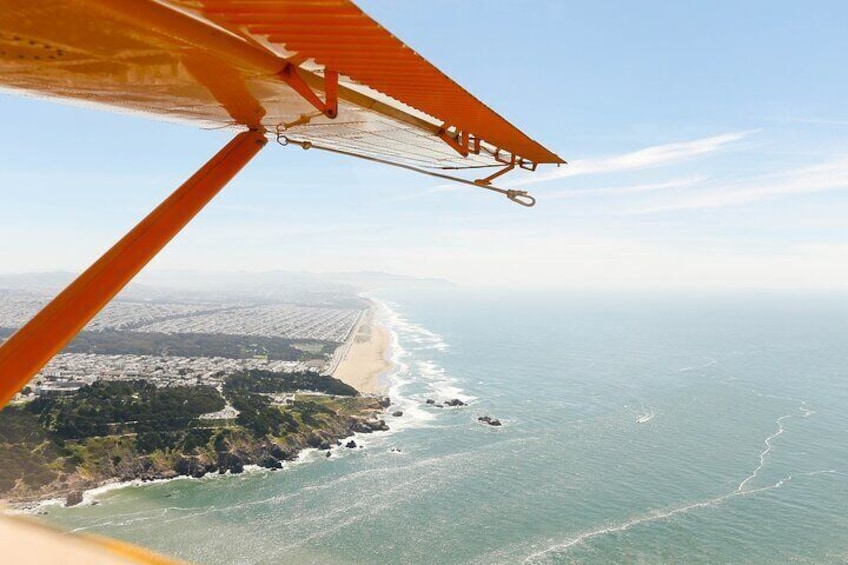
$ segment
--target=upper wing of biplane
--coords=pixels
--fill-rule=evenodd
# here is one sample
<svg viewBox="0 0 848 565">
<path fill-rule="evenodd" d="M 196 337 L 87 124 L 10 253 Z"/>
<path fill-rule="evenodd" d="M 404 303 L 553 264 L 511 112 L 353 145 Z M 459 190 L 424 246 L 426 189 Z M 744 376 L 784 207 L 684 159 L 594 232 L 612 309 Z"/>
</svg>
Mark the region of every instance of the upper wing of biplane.
<svg viewBox="0 0 848 565">
<path fill-rule="evenodd" d="M 440 170 L 490 167 L 535 169 L 538 164 L 565 162 L 494 112 L 347 0 L 38 0 L 0 0 L 0 85 L 39 95 L 76 100 L 173 120 L 186 120 L 210 127 L 263 127 L 282 141 L 344 152 L 396 164 Z"/>
</svg>

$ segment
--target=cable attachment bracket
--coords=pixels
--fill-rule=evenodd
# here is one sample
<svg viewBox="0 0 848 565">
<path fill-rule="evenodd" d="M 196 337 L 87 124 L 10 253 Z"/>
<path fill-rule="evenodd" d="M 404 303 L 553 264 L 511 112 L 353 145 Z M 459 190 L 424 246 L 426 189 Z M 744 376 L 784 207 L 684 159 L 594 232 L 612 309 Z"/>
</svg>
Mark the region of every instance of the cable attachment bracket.
<svg viewBox="0 0 848 565">
<path fill-rule="evenodd" d="M 276 142 L 282 146 L 296 145 L 305 150 L 314 149 L 361 159 L 408 170 L 433 177 L 473 186 L 505 195 L 511 201 L 528 208 L 536 205 L 536 199 L 525 190 L 506 189 L 493 186 L 489 183 L 484 184 L 485 179 L 473 181 L 468 179 L 428 170 L 402 163 L 392 161 L 378 157 L 356 153 L 342 149 L 314 144 L 310 141 L 292 139 L 285 135 L 284 130 L 278 125 L 276 133 Z M 502 170 L 488 178 L 493 178 L 508 171 Z"/>
<path fill-rule="evenodd" d="M 490 186 L 492 181 L 497 178 L 513 170 L 516 166 L 515 161 L 513 156 L 513 162 L 505 166 L 505 167 L 486 177 L 481 179 L 477 179 L 473 182 L 481 186 Z"/>
<path fill-rule="evenodd" d="M 312 142 L 308 141 L 300 141 L 291 139 L 288 137 L 278 128 L 276 135 L 276 141 L 279 145 L 284 147 L 290 145 L 296 145 L 301 147 L 302 149 L 307 150 L 311 149 L 313 146 Z"/>
<path fill-rule="evenodd" d="M 326 100 L 322 100 L 310 87 L 299 74 L 297 66 L 289 62 L 285 66 L 277 75 L 280 78 L 296 91 L 308 102 L 321 112 L 325 116 L 331 119 L 335 119 L 338 114 L 338 72 L 325 69 L 324 74 L 324 88 Z"/>
</svg>

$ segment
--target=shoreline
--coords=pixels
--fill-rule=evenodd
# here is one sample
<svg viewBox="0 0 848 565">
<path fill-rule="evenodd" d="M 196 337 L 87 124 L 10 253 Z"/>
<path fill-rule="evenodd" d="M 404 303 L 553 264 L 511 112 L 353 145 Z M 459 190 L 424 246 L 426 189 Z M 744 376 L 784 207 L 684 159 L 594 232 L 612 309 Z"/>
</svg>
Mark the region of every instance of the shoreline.
<svg viewBox="0 0 848 565">
<path fill-rule="evenodd" d="M 323 461 L 325 456 L 338 449 L 344 454 L 343 446 L 346 440 L 357 438 L 364 434 L 378 433 L 385 430 L 377 429 L 363 430 L 359 427 L 348 425 L 342 433 L 335 435 L 329 443 L 329 447 L 315 447 L 308 442 L 298 445 L 290 458 L 281 461 L 282 467 L 269 467 L 256 462 L 247 462 L 239 472 L 206 472 L 201 476 L 179 473 L 149 478 L 136 477 L 128 478 L 110 477 L 88 482 L 69 489 L 60 489 L 21 499 L 10 498 L 0 499 L 0 515 L 37 515 L 47 514 L 48 507 L 68 508 L 98 504 L 100 496 L 110 492 L 130 488 L 143 487 L 183 480 L 213 480 L 237 476 L 284 471 L 292 466 L 304 464 L 317 460 Z M 78 493 L 82 496 L 80 502 L 73 504 L 67 504 L 67 496 L 72 493 Z M 360 416 L 352 418 L 352 422 L 367 422 L 372 420 Z M 379 419 L 374 421 L 378 423 L 385 423 Z"/>
<path fill-rule="evenodd" d="M 391 332 L 378 318 L 378 310 L 379 304 L 372 300 L 372 305 L 360 318 L 347 340 L 336 353 L 342 356 L 330 375 L 355 388 L 362 394 L 385 394 L 390 386 L 380 378 L 394 368 L 394 363 L 389 359 L 392 340 Z"/>
<path fill-rule="evenodd" d="M 392 351 L 393 333 L 380 319 L 380 303 L 370 299 L 371 306 L 363 312 L 346 341 L 336 350 L 336 365 L 331 375 L 354 388 L 361 394 L 367 397 L 382 396 L 388 393 L 391 383 L 383 377 L 396 365 L 390 357 Z M 37 494 L 23 499 L 11 497 L 0 500 L 0 513 L 40 514 L 47 507 L 56 505 L 63 506 L 67 496 L 72 493 L 81 493 L 84 505 L 89 505 L 101 495 L 109 491 L 182 479 L 190 477 L 182 474 L 147 478 L 135 477 L 122 479 L 113 477 L 82 481 L 72 486 Z M 306 454 L 314 449 L 308 445 L 299 445 L 288 464 L 302 463 Z M 246 462 L 245 471 L 269 471 L 253 462 Z M 357 430 L 350 427 L 335 440 L 358 436 Z"/>
</svg>

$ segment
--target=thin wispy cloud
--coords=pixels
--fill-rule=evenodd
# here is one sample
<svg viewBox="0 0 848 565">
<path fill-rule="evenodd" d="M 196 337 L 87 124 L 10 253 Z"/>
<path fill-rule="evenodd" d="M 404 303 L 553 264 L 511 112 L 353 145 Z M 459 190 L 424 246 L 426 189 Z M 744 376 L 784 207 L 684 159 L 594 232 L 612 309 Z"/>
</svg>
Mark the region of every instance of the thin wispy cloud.
<svg viewBox="0 0 848 565">
<path fill-rule="evenodd" d="M 591 158 L 575 160 L 569 165 L 545 174 L 538 174 L 511 184 L 515 186 L 523 186 L 548 182 L 572 176 L 606 174 L 669 166 L 690 160 L 704 157 L 728 150 L 731 146 L 752 134 L 755 130 L 729 133 L 690 141 L 657 145 L 615 156 L 600 158 Z"/>
<path fill-rule="evenodd" d="M 576 198 L 590 196 L 603 196 L 637 194 L 641 193 L 656 192 L 668 190 L 676 190 L 693 186 L 702 183 L 709 178 L 705 176 L 690 176 L 662 182 L 632 185 L 617 186 L 578 190 L 550 192 L 545 194 L 545 199 Z"/>
<path fill-rule="evenodd" d="M 848 190 L 848 156 L 801 169 L 771 175 L 756 177 L 747 180 L 687 194 L 682 198 L 664 205 L 630 211 L 637 214 L 721 207 L 747 204 L 758 201 L 780 197 L 818 193 L 839 190 Z"/>
</svg>

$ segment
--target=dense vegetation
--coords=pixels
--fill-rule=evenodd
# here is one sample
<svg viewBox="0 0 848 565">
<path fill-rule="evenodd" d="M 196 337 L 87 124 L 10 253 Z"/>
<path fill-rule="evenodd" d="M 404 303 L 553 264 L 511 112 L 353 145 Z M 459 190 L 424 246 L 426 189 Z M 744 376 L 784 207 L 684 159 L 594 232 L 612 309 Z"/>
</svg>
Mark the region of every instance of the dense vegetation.
<svg viewBox="0 0 848 565">
<path fill-rule="evenodd" d="M 224 393 L 229 397 L 232 392 L 239 390 L 246 390 L 257 393 L 270 393 L 293 392 L 300 390 L 305 390 L 343 396 L 355 396 L 359 393 L 351 386 L 339 380 L 329 376 L 313 372 L 283 373 L 261 370 L 251 370 L 230 375 L 225 381 Z"/>
<path fill-rule="evenodd" d="M 268 394 L 307 390 L 343 396 L 354 396 L 358 394 L 354 388 L 332 377 L 309 372 L 301 373 L 277 373 L 260 370 L 252 370 L 247 372 L 237 373 L 226 378 L 223 389 L 226 397 L 239 412 L 237 423 L 251 430 L 260 437 L 268 434 L 277 435 L 296 432 L 298 428 L 298 424 L 291 414 L 272 405 Z M 308 413 L 306 418 L 314 418 L 314 410 L 304 407 Z"/>
<path fill-rule="evenodd" d="M 37 416 L 46 429 L 52 430 L 61 440 L 78 439 L 124 433 L 166 432 L 191 427 L 199 415 L 224 409 L 225 403 L 216 389 L 208 386 L 158 388 L 145 381 L 138 380 L 126 382 L 99 381 L 82 388 L 72 397 L 40 397 L 27 405 L 27 410 Z"/>
<path fill-rule="evenodd" d="M 20 499 L 42 492 L 73 488 L 108 478 L 165 477 L 172 473 L 196 475 L 223 469 L 235 472 L 249 462 L 274 466 L 302 446 L 325 444 L 330 437 L 344 437 L 361 411 L 380 408 L 376 399 L 360 398 L 354 388 L 330 377 L 313 373 L 275 373 L 267 371 L 251 371 L 227 376 L 222 395 L 212 386 L 158 388 L 145 381 L 99 381 L 68 396 L 40 397 L 24 405 L 6 407 L 0 414 L 0 497 L 7 492 Z M 314 391 L 338 395 L 331 397 L 299 397 L 297 401 L 281 407 L 274 395 L 296 391 Z M 202 414 L 223 410 L 227 401 L 240 412 L 236 421 L 199 419 Z"/>
</svg>

